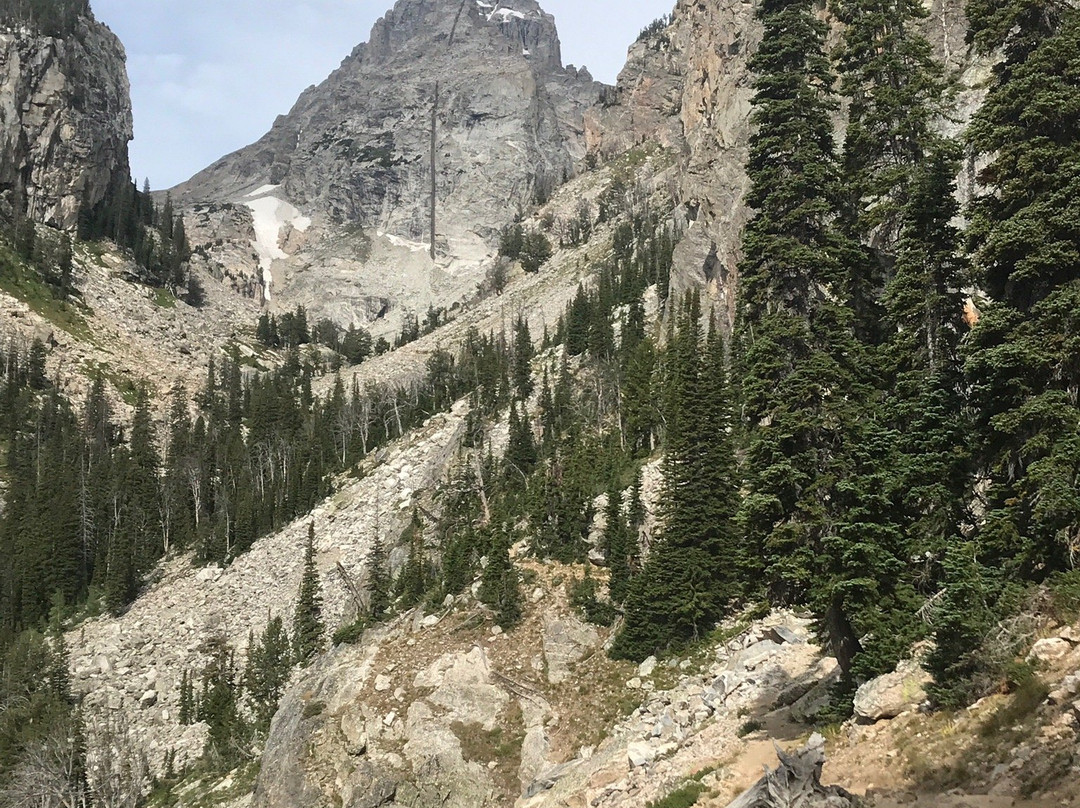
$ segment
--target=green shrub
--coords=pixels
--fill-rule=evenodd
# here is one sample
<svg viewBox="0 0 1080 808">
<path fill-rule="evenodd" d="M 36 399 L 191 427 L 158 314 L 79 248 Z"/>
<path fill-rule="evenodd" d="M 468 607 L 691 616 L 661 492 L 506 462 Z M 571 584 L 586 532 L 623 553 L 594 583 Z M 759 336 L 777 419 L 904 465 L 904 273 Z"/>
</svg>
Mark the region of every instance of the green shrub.
<svg viewBox="0 0 1080 808">
<path fill-rule="evenodd" d="M 758 731 L 763 728 L 762 722 L 752 719 L 743 723 L 739 729 L 737 735 L 741 738 Z"/>
<path fill-rule="evenodd" d="M 302 715 L 303 719 L 306 720 L 317 717 L 325 711 L 326 706 L 325 702 L 318 700 L 313 700 L 306 703 Z"/>
<path fill-rule="evenodd" d="M 648 802 L 646 808 L 689 808 L 697 803 L 698 799 L 705 792 L 705 787 L 699 782 L 693 781 L 682 786 L 665 797 L 658 800 Z"/>
<path fill-rule="evenodd" d="M 587 574 L 583 579 L 574 581 L 569 588 L 569 598 L 571 606 L 580 612 L 588 622 L 605 627 L 612 625 L 617 617 L 617 611 L 611 603 L 599 600 L 597 596 L 599 585 L 591 575 Z"/>
<path fill-rule="evenodd" d="M 350 623 L 340 626 L 335 632 L 332 638 L 333 645 L 344 644 L 355 645 L 361 641 L 364 633 L 368 626 L 367 618 L 359 617 Z"/>
</svg>

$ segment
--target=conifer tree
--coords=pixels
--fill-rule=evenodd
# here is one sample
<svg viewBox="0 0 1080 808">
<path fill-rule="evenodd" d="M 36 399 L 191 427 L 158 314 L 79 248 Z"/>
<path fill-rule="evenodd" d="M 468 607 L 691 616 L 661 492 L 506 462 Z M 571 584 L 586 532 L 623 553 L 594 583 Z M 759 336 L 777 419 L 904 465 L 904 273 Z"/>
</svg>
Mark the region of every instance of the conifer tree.
<svg viewBox="0 0 1080 808">
<path fill-rule="evenodd" d="M 387 554 L 384 545 L 380 536 L 376 536 L 366 562 L 369 597 L 369 612 L 373 620 L 381 620 L 386 614 L 390 606 L 390 583 Z"/>
<path fill-rule="evenodd" d="M 515 626 L 522 617 L 524 600 L 521 591 L 518 572 L 509 558 L 509 537 L 503 529 L 494 532 L 488 554 L 488 562 L 483 573 L 479 595 L 480 600 L 494 611 L 498 625 L 506 629 Z"/>
<path fill-rule="evenodd" d="M 622 495 L 617 486 L 612 485 L 609 489 L 607 496 L 606 521 L 602 545 L 607 557 L 607 563 L 610 571 L 609 588 L 609 595 L 612 603 L 622 603 L 625 599 L 630 581 L 631 538 L 622 511 Z"/>
<path fill-rule="evenodd" d="M 240 684 L 237 679 L 234 653 L 225 636 L 215 635 L 204 642 L 202 651 L 210 659 L 203 673 L 198 718 L 208 725 L 206 754 L 221 766 L 230 767 L 240 761 L 246 746 L 244 736 L 245 727 L 239 711 L 240 695 Z"/>
<path fill-rule="evenodd" d="M 504 459 L 507 478 L 513 486 L 522 485 L 531 472 L 537 461 L 537 452 L 528 413 L 524 411 L 519 415 L 517 401 L 511 403 L 509 419 L 509 438 Z"/>
<path fill-rule="evenodd" d="M 322 650 L 324 629 L 322 618 L 322 606 L 321 585 L 315 558 L 314 535 L 314 522 L 310 522 L 307 535 L 302 574 L 293 621 L 292 645 L 294 658 L 300 665 L 307 665 Z"/>
<path fill-rule="evenodd" d="M 724 346 L 718 333 L 713 329 L 707 341 L 701 339 L 699 302 L 693 297 L 685 303 L 669 348 L 666 416 L 669 421 L 664 463 L 663 530 L 640 574 L 633 581 L 626 602 L 626 621 L 612 648 L 613 656 L 638 659 L 698 637 L 721 616 L 724 609 L 739 593 L 742 550 L 735 519 L 738 502 L 738 479 L 731 436 L 731 405 L 727 391 Z"/>
<path fill-rule="evenodd" d="M 249 649 L 244 675 L 244 689 L 252 713 L 255 719 L 255 727 L 261 734 L 267 731 L 287 682 L 292 665 L 292 657 L 288 635 L 281 616 L 273 616 L 256 643 L 253 634 L 249 639 Z"/>
<path fill-rule="evenodd" d="M 853 469 L 849 451 L 860 440 L 855 429 L 864 402 L 873 398 L 871 364 L 855 335 L 857 319 L 848 302 L 852 247 L 835 224 L 841 196 L 830 113 L 836 104 L 829 92 L 834 82 L 824 50 L 826 26 L 816 15 L 812 0 L 766 0 L 757 11 L 765 27 L 761 46 L 750 62 L 756 75 L 748 172 L 752 183 L 747 202 L 757 211 L 744 232 L 737 347 L 747 447 L 746 462 L 747 493 L 739 517 L 748 543 L 746 559 L 763 559 L 770 595 L 782 602 L 812 601 L 825 639 L 848 673 L 860 646 L 845 597 L 847 577 L 843 548 L 834 531 L 842 513 L 836 487 Z M 829 559 L 833 572 L 822 575 L 823 559 Z"/>
<path fill-rule="evenodd" d="M 513 381 L 516 397 L 522 401 L 527 401 L 533 390 L 533 385 L 531 369 L 531 362 L 533 355 L 533 345 L 527 322 L 523 316 L 519 316 L 515 322 L 513 348 Z"/>
<path fill-rule="evenodd" d="M 1080 196 L 1080 134 L 1073 113 L 1080 101 L 1080 85 L 1073 79 L 1080 45 L 1080 9 L 1050 0 L 1011 0 L 999 3 L 972 0 L 969 7 L 975 41 L 986 51 L 1002 47 L 1006 58 L 998 66 L 986 101 L 971 123 L 967 138 L 975 154 L 989 159 L 979 178 L 981 189 L 971 207 L 968 234 L 976 277 L 991 299 L 966 348 L 966 371 L 983 441 L 979 461 L 990 482 L 987 513 L 979 535 L 985 563 L 1037 580 L 1053 570 L 1071 567 L 1080 544 L 1080 499 L 1077 494 L 1080 464 L 1080 412 L 1076 398 L 1080 375 L 1074 343 L 1080 309 L 1080 218 L 1076 214 L 1076 201 Z"/>
<path fill-rule="evenodd" d="M 977 544 L 966 542 L 949 547 L 943 558 L 943 590 L 934 610 L 934 645 L 926 661 L 926 668 L 933 674 L 935 682 L 929 690 L 935 701 L 944 706 L 955 707 L 963 705 L 971 694 L 971 680 L 980 667 L 975 653 L 982 645 L 994 621 L 993 592 L 989 574 L 977 556 Z"/>
</svg>

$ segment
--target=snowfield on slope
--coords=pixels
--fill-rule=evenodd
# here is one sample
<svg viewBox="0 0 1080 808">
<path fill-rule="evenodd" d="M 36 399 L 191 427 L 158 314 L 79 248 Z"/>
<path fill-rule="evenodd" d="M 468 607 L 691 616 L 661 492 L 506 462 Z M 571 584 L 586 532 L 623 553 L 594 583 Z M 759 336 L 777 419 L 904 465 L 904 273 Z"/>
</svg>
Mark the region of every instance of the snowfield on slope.
<svg viewBox="0 0 1080 808">
<path fill-rule="evenodd" d="M 305 232 L 311 224 L 311 219 L 305 216 L 294 206 L 278 197 L 270 196 L 261 196 L 255 199 L 249 198 L 259 194 L 272 192 L 278 186 L 266 185 L 246 197 L 242 203 L 252 211 L 254 232 L 256 237 L 252 244 L 259 257 L 259 265 L 262 272 L 266 301 L 271 299 L 272 274 L 271 270 L 274 259 L 287 259 L 288 255 L 280 247 L 281 229 L 290 224 L 296 231 Z"/>
</svg>

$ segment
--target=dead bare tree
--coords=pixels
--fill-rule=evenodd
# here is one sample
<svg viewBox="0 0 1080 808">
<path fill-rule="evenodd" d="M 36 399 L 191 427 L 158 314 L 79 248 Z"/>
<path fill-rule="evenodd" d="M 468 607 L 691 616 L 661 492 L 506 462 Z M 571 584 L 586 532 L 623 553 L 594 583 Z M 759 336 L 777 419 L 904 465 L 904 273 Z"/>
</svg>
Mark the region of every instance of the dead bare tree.
<svg viewBox="0 0 1080 808">
<path fill-rule="evenodd" d="M 775 770 L 766 769 L 763 777 L 753 786 L 729 804 L 727 808 L 846 808 L 857 804 L 856 798 L 839 786 L 822 786 L 820 779 L 825 759 L 823 738 L 819 735 L 814 735 L 803 749 L 789 752 L 776 748 L 780 764 Z"/>
<path fill-rule="evenodd" d="M 93 805 L 97 808 L 137 808 L 150 785 L 151 774 L 148 761 L 122 713 L 116 713 L 102 724 L 88 727 L 89 748 L 97 751 L 89 759 L 89 778 Z"/>
<path fill-rule="evenodd" d="M 27 749 L 9 782 L 0 795 L 0 804 L 6 808 L 87 808 L 90 804 L 90 794 L 85 775 L 83 750 L 74 723 L 65 722 L 53 728 L 46 737 Z"/>
</svg>

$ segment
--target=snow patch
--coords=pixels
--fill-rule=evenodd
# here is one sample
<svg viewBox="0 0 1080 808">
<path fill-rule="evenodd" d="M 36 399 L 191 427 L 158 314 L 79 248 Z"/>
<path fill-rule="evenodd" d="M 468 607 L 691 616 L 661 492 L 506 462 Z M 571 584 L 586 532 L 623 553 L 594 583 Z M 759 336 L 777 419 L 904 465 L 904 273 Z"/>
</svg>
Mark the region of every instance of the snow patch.
<svg viewBox="0 0 1080 808">
<path fill-rule="evenodd" d="M 494 17 L 499 17 L 501 21 L 505 23 L 511 18 L 522 19 L 526 19 L 526 15 L 524 13 L 511 9 L 505 8 L 501 8 L 491 12 L 488 18 L 489 23 Z"/>
<path fill-rule="evenodd" d="M 297 231 L 304 232 L 311 226 L 311 218 L 301 215 L 300 211 L 291 204 L 273 196 L 264 196 L 242 203 L 252 211 L 255 240 L 251 242 L 259 257 L 259 265 L 262 272 L 266 299 L 271 300 L 272 270 L 273 260 L 289 257 L 280 247 L 281 230 L 286 225 L 290 225 Z M 279 186 L 264 186 L 249 197 L 274 190 Z"/>
<path fill-rule="evenodd" d="M 380 231 L 376 231 L 378 236 L 386 238 L 389 242 L 395 246 L 405 248 L 413 252 L 428 252 L 431 246 L 424 243 L 413 241 L 394 235 Z"/>
<path fill-rule="evenodd" d="M 246 195 L 246 198 L 252 198 L 266 195 L 278 189 L 280 185 L 267 184 Z"/>
</svg>

